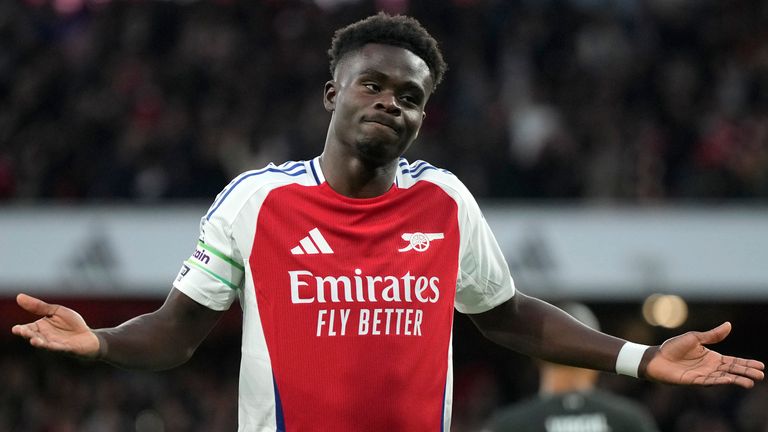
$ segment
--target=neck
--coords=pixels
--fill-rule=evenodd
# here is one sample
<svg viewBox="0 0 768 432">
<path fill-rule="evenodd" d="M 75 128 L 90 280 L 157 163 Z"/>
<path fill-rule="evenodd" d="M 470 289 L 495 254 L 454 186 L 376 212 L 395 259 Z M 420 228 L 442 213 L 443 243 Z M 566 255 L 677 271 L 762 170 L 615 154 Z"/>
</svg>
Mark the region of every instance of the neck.
<svg viewBox="0 0 768 432">
<path fill-rule="evenodd" d="M 379 196 L 385 193 L 392 187 L 396 173 L 397 165 L 397 159 L 382 165 L 368 163 L 354 156 L 340 154 L 327 147 L 320 158 L 320 164 L 326 181 L 330 187 L 340 194 L 352 198 L 371 198 Z"/>
</svg>

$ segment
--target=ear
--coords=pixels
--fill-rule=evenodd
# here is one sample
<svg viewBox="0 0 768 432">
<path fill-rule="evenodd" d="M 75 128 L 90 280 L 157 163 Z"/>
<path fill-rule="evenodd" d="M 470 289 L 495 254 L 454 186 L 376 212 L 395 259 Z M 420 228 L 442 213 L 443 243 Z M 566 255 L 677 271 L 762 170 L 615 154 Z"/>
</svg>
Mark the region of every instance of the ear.
<svg viewBox="0 0 768 432">
<path fill-rule="evenodd" d="M 335 101 L 337 93 L 337 83 L 332 80 L 325 82 L 324 91 L 324 96 L 323 101 L 326 111 L 331 112 L 335 111 Z"/>
</svg>

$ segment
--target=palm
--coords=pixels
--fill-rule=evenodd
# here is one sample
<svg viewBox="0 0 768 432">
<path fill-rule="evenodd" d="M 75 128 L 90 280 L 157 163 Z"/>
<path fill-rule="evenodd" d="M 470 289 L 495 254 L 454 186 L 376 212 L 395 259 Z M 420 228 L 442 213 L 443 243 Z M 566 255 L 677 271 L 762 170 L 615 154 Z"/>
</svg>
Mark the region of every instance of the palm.
<svg viewBox="0 0 768 432">
<path fill-rule="evenodd" d="M 32 323 L 13 326 L 13 333 L 28 339 L 31 345 L 39 348 L 70 353 L 76 355 L 88 357 L 95 357 L 98 352 L 99 344 L 98 340 L 82 318 L 77 312 L 65 307 L 46 303 L 38 299 L 21 294 L 17 297 L 17 301 L 21 307 L 30 312 L 43 317 Z"/>
<path fill-rule="evenodd" d="M 747 388 L 754 386 L 754 381 L 763 379 L 764 364 L 758 361 L 722 355 L 705 347 L 704 345 L 720 342 L 730 333 L 731 328 L 730 323 L 725 323 L 707 332 L 690 332 L 667 340 L 649 362 L 646 369 L 646 374 L 649 379 L 672 384 L 690 384 L 703 385 L 734 384 Z"/>
</svg>

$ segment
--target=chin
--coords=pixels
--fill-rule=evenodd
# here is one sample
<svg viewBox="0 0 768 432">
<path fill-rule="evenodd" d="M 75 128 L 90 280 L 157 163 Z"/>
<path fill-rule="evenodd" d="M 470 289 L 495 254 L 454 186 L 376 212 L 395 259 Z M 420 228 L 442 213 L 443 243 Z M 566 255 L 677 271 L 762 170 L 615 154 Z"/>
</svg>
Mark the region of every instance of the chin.
<svg viewBox="0 0 768 432">
<path fill-rule="evenodd" d="M 398 144 L 377 139 L 368 139 L 359 141 L 358 140 L 357 147 L 358 154 L 363 161 L 379 165 L 390 162 L 399 158 L 401 149 Z"/>
</svg>

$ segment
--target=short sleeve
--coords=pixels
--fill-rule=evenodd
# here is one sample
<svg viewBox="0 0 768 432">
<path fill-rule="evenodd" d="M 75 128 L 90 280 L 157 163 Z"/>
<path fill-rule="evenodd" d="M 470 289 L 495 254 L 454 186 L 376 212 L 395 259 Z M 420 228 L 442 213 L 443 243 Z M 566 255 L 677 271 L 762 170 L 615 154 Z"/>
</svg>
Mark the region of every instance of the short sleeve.
<svg viewBox="0 0 768 432">
<path fill-rule="evenodd" d="M 215 213 L 210 217 L 203 217 L 200 226 L 200 235 L 193 253 L 183 264 L 173 286 L 197 302 L 214 310 L 227 310 L 237 297 L 242 284 L 245 270 L 243 260 L 234 240 L 226 216 L 221 213 Z"/>
<path fill-rule="evenodd" d="M 513 297 L 515 293 L 515 286 L 508 265 L 492 232 L 473 197 L 466 191 L 462 196 L 462 201 L 459 212 L 459 222 L 462 240 L 460 248 L 459 269 L 455 306 L 459 312 L 472 314 L 488 311 Z"/>
</svg>

